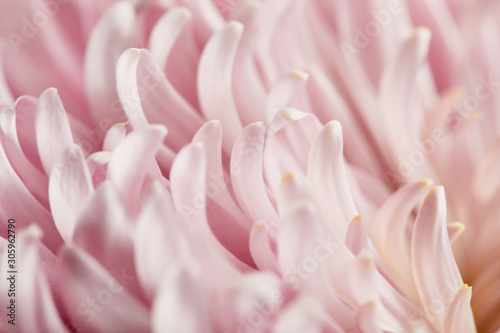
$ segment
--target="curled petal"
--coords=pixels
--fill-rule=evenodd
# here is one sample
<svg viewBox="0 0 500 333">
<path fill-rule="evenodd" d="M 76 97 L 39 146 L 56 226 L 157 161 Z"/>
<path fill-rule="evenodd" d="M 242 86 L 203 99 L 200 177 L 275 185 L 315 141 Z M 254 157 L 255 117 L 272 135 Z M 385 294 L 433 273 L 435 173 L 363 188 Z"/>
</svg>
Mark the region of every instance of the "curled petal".
<svg viewBox="0 0 500 333">
<path fill-rule="evenodd" d="M 446 205 L 443 187 L 435 187 L 427 196 L 418 214 L 413 231 L 412 240 L 411 256 L 412 272 L 419 296 L 427 315 L 437 323 L 442 323 L 446 312 L 457 290 L 463 285 L 463 281 L 454 258 L 446 226 Z"/>
<path fill-rule="evenodd" d="M 234 22 L 230 22 L 221 30 L 213 35 L 207 44 L 200 60 L 197 82 L 198 82 L 199 99 L 203 112 L 208 119 L 216 119 L 220 120 L 226 137 L 228 138 L 224 141 L 224 150 L 230 151 L 231 147 L 242 127 L 235 104 L 232 91 L 232 70 L 234 59 L 239 41 L 244 27 L 240 23 Z"/>
<path fill-rule="evenodd" d="M 158 125 L 153 125 L 133 131 L 113 152 L 107 168 L 107 176 L 123 197 L 130 204 L 134 206 L 149 170 L 149 166 L 155 163 L 154 158 L 160 147 L 167 133 L 165 127 Z"/>
<path fill-rule="evenodd" d="M 347 179 L 343 151 L 342 127 L 337 121 L 331 121 L 324 126 L 317 138 L 310 152 L 308 170 L 308 177 L 315 197 L 318 201 L 331 220 L 335 229 L 340 237 L 344 238 L 346 234 L 348 224 L 357 214 L 357 210 L 354 204 Z"/>
<path fill-rule="evenodd" d="M 59 159 L 67 148 L 73 143 L 73 138 L 67 116 L 64 107 L 56 89 L 50 88 L 40 95 L 37 108 L 36 125 L 36 134 L 38 150 L 45 171 L 48 177 L 54 165 Z"/>
<path fill-rule="evenodd" d="M 278 220 L 277 214 L 268 197 L 265 184 L 263 178 L 262 162 L 263 148 L 265 140 L 265 126 L 261 123 L 255 123 L 246 127 L 242 134 L 239 136 L 234 145 L 231 157 L 231 179 L 236 197 L 240 205 L 244 210 L 253 220 L 257 221 L 265 217 L 268 217 L 274 220 Z"/>
<path fill-rule="evenodd" d="M 93 30 L 88 43 L 85 56 L 85 79 L 87 94 L 91 104 L 94 117 L 97 121 L 104 118 L 110 119 L 113 123 L 125 121 L 122 110 L 116 102 L 118 101 L 118 96 L 116 88 L 117 71 L 116 62 L 123 51 L 132 46 L 134 39 L 135 29 L 134 29 L 136 18 L 133 6 L 130 2 L 120 1 L 111 6 L 103 15 Z"/>
<path fill-rule="evenodd" d="M 472 293 L 472 288 L 465 284 L 460 289 L 451 303 L 445 317 L 444 322 L 444 332 L 454 332 L 459 333 L 476 332 L 476 329 L 471 309 L 470 304 Z"/>
</svg>

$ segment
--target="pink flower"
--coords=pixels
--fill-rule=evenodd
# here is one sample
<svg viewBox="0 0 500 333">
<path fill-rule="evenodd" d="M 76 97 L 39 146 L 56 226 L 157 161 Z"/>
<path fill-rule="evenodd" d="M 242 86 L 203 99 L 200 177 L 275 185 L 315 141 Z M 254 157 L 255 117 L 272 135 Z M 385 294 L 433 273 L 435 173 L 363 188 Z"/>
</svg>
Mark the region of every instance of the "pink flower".
<svg viewBox="0 0 500 333">
<path fill-rule="evenodd" d="M 498 227 L 500 115 L 496 112 L 500 74 L 496 61 L 499 5 L 490 2 L 444 1 L 399 2 L 395 0 L 370 2 L 300 1 L 125 1 L 77 2 L 56 0 L 32 2 L 13 19 L 5 21 L 0 73 L 0 176 L 2 183 L 0 218 L 4 221 L 0 267 L 12 280 L 1 291 L 2 304 L 14 304 L 0 324 L 1 331 L 26 332 L 474 332 L 492 332 L 500 329 L 498 244 L 492 236 Z M 13 13 L 5 1 L 0 3 L 3 13 Z"/>
</svg>

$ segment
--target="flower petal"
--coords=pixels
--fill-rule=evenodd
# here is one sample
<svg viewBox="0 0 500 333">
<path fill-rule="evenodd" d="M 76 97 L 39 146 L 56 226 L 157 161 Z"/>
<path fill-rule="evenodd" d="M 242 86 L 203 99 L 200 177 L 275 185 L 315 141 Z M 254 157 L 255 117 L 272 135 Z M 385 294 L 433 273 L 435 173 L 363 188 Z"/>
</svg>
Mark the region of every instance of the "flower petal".
<svg viewBox="0 0 500 333">
<path fill-rule="evenodd" d="M 175 89 L 167 79 L 149 51 L 145 50 L 129 49 L 122 55 L 117 66 L 118 70 L 118 88 L 121 102 L 132 126 L 137 129 L 144 127 L 147 123 L 162 124 L 168 127 L 169 133 L 166 144 L 176 152 L 190 141 L 198 128 L 203 124 L 200 116 Z"/>
<path fill-rule="evenodd" d="M 73 237 L 73 241 L 79 248 L 84 250 L 91 255 L 106 269 L 111 272 L 119 272 L 124 269 L 128 272 L 135 275 L 135 268 L 133 254 L 133 242 L 132 238 L 133 226 L 130 216 L 132 215 L 119 196 L 116 190 L 108 180 L 100 185 L 96 191 L 84 205 L 82 212 L 77 221 Z M 135 279 L 129 282 L 127 289 L 132 293 L 140 298 L 142 294 L 138 285 L 138 281 Z"/>
<path fill-rule="evenodd" d="M 294 70 L 283 75 L 276 81 L 267 97 L 266 106 L 266 123 L 271 123 L 276 113 L 286 106 L 290 100 L 300 88 L 304 86 L 310 76 L 306 73 L 298 70 Z"/>
<path fill-rule="evenodd" d="M 82 152 L 79 146 L 73 144 L 64 152 L 61 160 L 53 168 L 50 177 L 48 189 L 50 200 L 50 206 L 54 221 L 62 237 L 66 244 L 71 244 L 77 219 L 84 201 L 94 190 L 91 176 Z"/>
<path fill-rule="evenodd" d="M 177 260 L 182 260 L 186 257 L 188 249 L 186 235 L 183 231 L 181 222 L 177 215 L 171 198 L 166 195 L 166 190 L 160 182 L 156 182 L 146 188 L 142 201 L 144 202 L 137 223 L 137 228 L 134 238 L 135 244 L 134 251 L 135 263 L 138 276 L 143 290 L 149 301 L 153 300 L 161 283 L 161 279 L 165 270 Z"/>
<path fill-rule="evenodd" d="M 174 7 L 169 10 L 158 20 L 153 29 L 150 36 L 148 48 L 151 52 L 158 65 L 162 68 L 166 66 L 167 60 L 172 49 L 180 34 L 189 20 L 191 19 L 192 15 L 190 11 L 183 7 Z"/>
<path fill-rule="evenodd" d="M 36 120 L 38 99 L 28 96 L 21 96 L 16 102 L 15 106 L 17 135 L 19 142 L 24 153 L 27 158 L 38 170 L 42 172 L 44 171 L 39 154 L 37 143 L 36 128 Z"/>
<path fill-rule="evenodd" d="M 423 120 L 423 113 L 414 109 L 419 106 L 419 103 L 416 84 L 419 71 L 426 58 L 431 35 L 430 31 L 425 28 L 416 28 L 411 36 L 401 44 L 399 51 L 394 60 L 388 65 L 383 74 L 380 83 L 380 90 L 379 101 L 381 108 L 383 117 L 388 125 L 386 129 L 388 138 L 392 138 L 396 137 L 400 140 L 390 141 L 396 152 L 399 153 L 408 154 L 415 149 L 411 141 L 413 137 L 418 137 L 420 128 Z"/>
<path fill-rule="evenodd" d="M 179 153 L 173 164 L 170 176 L 170 181 L 172 196 L 177 211 L 182 218 L 187 227 L 193 245 L 192 249 L 195 257 L 203 263 L 203 267 L 218 267 L 217 278 L 213 283 L 217 286 L 226 282 L 229 283 L 236 272 L 236 266 L 243 270 L 248 270 L 247 266 L 237 259 L 218 241 L 209 226 L 206 217 L 206 198 L 205 194 L 206 174 L 206 159 L 202 142 L 198 142 L 189 145 L 182 149 Z M 215 275 L 209 277 L 214 279 Z"/>
<path fill-rule="evenodd" d="M 22 265 L 22 269 L 18 273 L 17 289 L 18 313 L 22 313 L 30 318 L 30 320 L 17 320 L 16 325 L 21 328 L 21 332 L 39 332 L 43 333 L 58 332 L 69 332 L 61 317 L 58 307 L 58 300 L 53 297 L 53 292 L 58 292 L 57 287 L 57 281 L 53 275 L 52 271 L 57 263 L 57 257 L 39 242 L 42 235 L 41 231 L 37 226 L 33 225 L 27 228 L 22 229 L 15 235 L 18 242 L 16 245 L 20 251 L 18 253 L 18 260 Z"/>
<path fill-rule="evenodd" d="M 472 288 L 465 284 L 460 289 L 451 303 L 445 317 L 444 322 L 444 331 L 447 332 L 461 333 L 476 332 L 476 326 L 475 328 L 474 318 L 471 309 L 470 304 L 472 293 Z"/>
<path fill-rule="evenodd" d="M 126 333 L 149 332 L 149 316 L 148 309 L 124 288 L 130 281 L 137 278 L 123 269 L 114 277 L 92 258 L 83 251 L 77 248 L 64 248 L 60 255 L 61 264 L 60 269 L 61 293 L 66 310 L 72 319 L 83 332 L 100 333 L 118 331 Z"/>
<path fill-rule="evenodd" d="M 324 126 L 317 138 L 310 152 L 308 170 L 308 176 L 315 198 L 330 219 L 337 233 L 341 238 L 345 238 L 349 222 L 357 215 L 357 210 L 353 201 L 347 178 L 343 152 L 342 127 L 337 121 L 331 121 Z"/>
<path fill-rule="evenodd" d="M 415 208 L 421 201 L 433 182 L 427 178 L 407 185 L 401 188 L 389 197 L 378 211 L 373 220 L 370 230 L 370 234 L 374 244 L 390 271 L 386 274 L 393 283 L 398 286 L 405 296 L 416 302 L 418 301 L 418 295 L 414 292 L 415 288 L 411 279 L 411 237 L 408 233 L 408 229 L 413 219 L 413 213 Z"/>
<path fill-rule="evenodd" d="M 118 123 L 110 127 L 105 136 L 103 144 L 103 151 L 107 151 L 111 152 L 122 142 L 123 142 L 126 136 L 127 132 L 126 124 L 122 123 Z"/>
<path fill-rule="evenodd" d="M 203 287 L 204 281 L 202 272 L 195 262 L 187 261 L 170 267 L 164 277 L 152 308 L 152 320 L 153 332 L 157 333 L 170 332 L 179 332 L 192 333 L 205 332 L 209 333 L 214 331 L 208 311 L 210 307 L 208 298 Z"/>
<path fill-rule="evenodd" d="M 289 172 L 297 172 L 305 175 L 307 170 L 307 159 L 304 158 L 304 152 L 310 151 L 312 145 L 318 133 L 323 126 L 313 114 L 307 113 L 291 108 L 286 107 L 277 113 L 268 127 L 264 155 L 264 171 L 266 181 L 274 192 L 278 191 L 283 176 Z"/>
<path fill-rule="evenodd" d="M 463 281 L 454 258 L 446 226 L 446 205 L 443 187 L 435 187 L 427 196 L 418 214 L 413 231 L 411 255 L 412 272 L 420 299 L 426 314 L 437 323 L 441 324 L 456 291 L 463 285 Z"/>
<path fill-rule="evenodd" d="M 341 333 L 346 332 L 346 330 L 329 318 L 322 307 L 320 303 L 312 299 L 306 297 L 302 297 L 288 305 L 286 309 L 282 311 L 276 321 L 273 332 L 278 333 L 299 333 L 303 332 L 314 333 L 328 332 L 335 333 Z"/>
<path fill-rule="evenodd" d="M 45 208 L 34 198 L 25 185 L 16 173 L 5 154 L 5 150 L 1 147 L 0 152 L 0 179 L 2 191 L 0 191 L 0 218 L 5 227 L 8 219 L 13 218 L 17 219 L 17 228 L 26 227 L 35 222 L 42 230 L 44 234 L 43 242 L 51 251 L 56 252 L 62 241 L 52 219 L 50 212 Z"/>
<path fill-rule="evenodd" d="M 125 199 L 127 203 L 135 207 L 135 203 L 138 198 L 150 165 L 155 164 L 154 158 L 161 146 L 167 132 L 164 126 L 158 125 L 151 125 L 131 132 L 126 138 L 113 152 L 107 168 L 107 176 Z"/>
<path fill-rule="evenodd" d="M 91 104 L 93 115 L 96 121 L 103 119 L 109 119 L 114 123 L 125 121 L 122 109 L 116 103 L 118 97 L 116 85 L 117 75 L 118 70 L 116 66 L 116 62 L 123 51 L 132 46 L 134 40 L 135 28 L 135 11 L 133 6 L 130 2 L 120 1 L 111 6 L 102 16 L 94 28 L 88 42 L 85 57 L 85 79 L 87 94 Z"/>
<path fill-rule="evenodd" d="M 251 223 L 248 217 L 244 215 L 242 211 L 235 201 L 230 191 L 230 186 L 226 181 L 227 171 L 223 169 L 221 152 L 222 136 L 222 129 L 219 121 L 208 121 L 197 133 L 193 139 L 193 143 L 198 142 L 202 142 L 207 160 L 206 189 L 207 203 L 207 219 L 211 229 L 219 241 L 232 253 L 238 258 L 249 265 L 254 266 L 253 261 L 248 248 L 249 236 L 249 231 Z"/>
<path fill-rule="evenodd" d="M 242 34 L 243 27 L 240 23 L 234 22 L 229 22 L 223 29 L 215 33 L 206 45 L 200 60 L 197 81 L 198 81 L 199 101 L 204 114 L 209 119 L 220 119 L 224 132 L 226 138 L 223 143 L 223 147 L 227 152 L 231 151 L 232 144 L 235 140 L 242 127 L 235 104 L 232 91 L 232 70 L 234 59 L 238 44 Z"/>
<path fill-rule="evenodd" d="M 45 208 L 49 208 L 47 191 L 48 181 L 46 175 L 38 170 L 25 155 L 19 142 L 16 126 L 16 111 L 11 106 L 0 111 L 0 143 L 3 148 L 8 159 L 14 170 L 30 192 Z"/>
<path fill-rule="evenodd" d="M 377 319 L 376 306 L 375 302 L 371 301 L 362 306 L 357 312 L 356 317 L 358 328 L 364 333 L 383 333 L 379 326 L 379 322 Z"/>
<path fill-rule="evenodd" d="M 255 123 L 246 127 L 235 143 L 231 157 L 231 179 L 236 197 L 240 206 L 252 219 L 256 221 L 268 217 L 274 220 L 279 220 L 278 216 L 267 195 L 266 188 L 263 178 L 262 161 L 263 149 L 265 137 L 265 126 L 261 123 Z"/>
<path fill-rule="evenodd" d="M 67 148 L 73 143 L 73 138 L 64 107 L 56 89 L 50 88 L 41 94 L 38 103 L 36 121 L 36 132 L 37 144 L 40 158 L 46 174 L 49 176 L 54 165 L 59 159 Z"/>
<path fill-rule="evenodd" d="M 253 260 L 261 272 L 267 270 L 271 272 L 278 272 L 276 252 L 272 249 L 270 236 L 268 232 L 265 227 L 265 224 L 261 222 L 256 222 L 251 230 L 249 244 L 250 252 L 252 256 Z"/>
<path fill-rule="evenodd" d="M 363 249 L 368 249 L 370 241 L 363 218 L 363 215 L 358 215 L 351 221 L 346 237 L 346 244 L 353 253 L 356 257 Z"/>
</svg>

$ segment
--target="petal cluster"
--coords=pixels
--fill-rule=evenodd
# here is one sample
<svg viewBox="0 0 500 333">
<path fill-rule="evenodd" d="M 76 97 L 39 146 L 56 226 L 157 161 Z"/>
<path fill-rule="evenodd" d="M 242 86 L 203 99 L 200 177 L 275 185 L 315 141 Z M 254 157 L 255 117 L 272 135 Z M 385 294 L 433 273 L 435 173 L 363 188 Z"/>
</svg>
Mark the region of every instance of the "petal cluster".
<svg viewBox="0 0 500 333">
<path fill-rule="evenodd" d="M 1 321 L 0 331 L 33 332 L 494 332 L 500 328 L 498 244 L 492 236 L 498 228 L 500 137 L 498 102 L 500 67 L 496 65 L 499 5 L 493 2 L 445 1 L 232 1 L 49 1 L 42 4 L 29 0 L 18 30 L 14 21 L 0 41 L 0 216 L 4 230 L 15 220 L 15 246 L 17 258 L 16 326 Z M 2 230 L 0 270 L 9 271 L 7 257 L 14 238 Z M 0 299 L 11 302 L 4 284 Z"/>
</svg>

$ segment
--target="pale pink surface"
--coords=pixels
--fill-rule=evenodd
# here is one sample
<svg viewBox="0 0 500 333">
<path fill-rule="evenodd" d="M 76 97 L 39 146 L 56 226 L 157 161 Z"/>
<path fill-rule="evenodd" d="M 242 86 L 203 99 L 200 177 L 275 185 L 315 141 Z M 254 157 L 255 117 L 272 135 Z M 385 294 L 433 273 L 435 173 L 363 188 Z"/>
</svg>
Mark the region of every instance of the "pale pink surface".
<svg viewBox="0 0 500 333">
<path fill-rule="evenodd" d="M 53 17 L 30 38 L 22 37 L 23 19 L 44 11 L 36 1 L 28 1 L 33 9 L 13 8 L 13 0 L 0 1 L 3 19 L 0 79 L 0 177 L 2 184 L 0 219 L 16 218 L 19 279 L 17 326 L 0 323 L 9 332 L 476 332 L 493 332 L 500 329 L 500 272 L 498 244 L 494 236 L 499 229 L 500 159 L 499 65 L 499 4 L 488 1 L 411 1 L 398 6 L 398 1 L 220 1 L 228 13 L 207 0 L 175 1 L 62 1 Z M 362 46 L 356 31 L 375 21 L 373 11 L 389 13 L 388 22 Z M 7 242 L 1 238 L 2 258 L 6 258 Z M 7 270 L 6 260 L 0 260 L 2 272 Z M 5 285 L 0 298 L 7 301 Z"/>
</svg>

